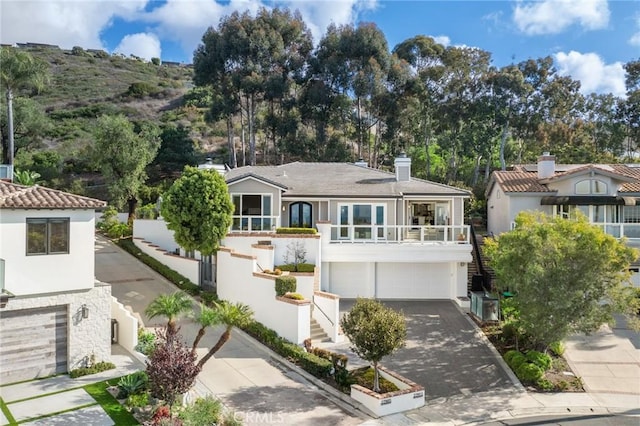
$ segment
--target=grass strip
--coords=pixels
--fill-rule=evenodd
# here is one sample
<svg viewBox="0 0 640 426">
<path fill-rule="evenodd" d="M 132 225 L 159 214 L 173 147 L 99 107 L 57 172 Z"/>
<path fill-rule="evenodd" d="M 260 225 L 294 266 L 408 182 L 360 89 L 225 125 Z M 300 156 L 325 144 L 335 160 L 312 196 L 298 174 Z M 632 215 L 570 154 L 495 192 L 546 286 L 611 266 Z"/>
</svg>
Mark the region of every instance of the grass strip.
<svg viewBox="0 0 640 426">
<path fill-rule="evenodd" d="M 107 390 L 108 385 L 108 380 L 90 384 L 83 387 L 84 390 L 91 395 L 104 410 L 110 418 L 114 421 L 115 425 L 139 425 L 139 423 L 133 415 L 127 411 L 125 407 L 120 404 Z"/>
<path fill-rule="evenodd" d="M 4 415 L 11 426 L 15 425 L 17 424 L 15 419 L 10 412 L 6 404 L 2 398 L 0 398 L 0 409 Z"/>
</svg>

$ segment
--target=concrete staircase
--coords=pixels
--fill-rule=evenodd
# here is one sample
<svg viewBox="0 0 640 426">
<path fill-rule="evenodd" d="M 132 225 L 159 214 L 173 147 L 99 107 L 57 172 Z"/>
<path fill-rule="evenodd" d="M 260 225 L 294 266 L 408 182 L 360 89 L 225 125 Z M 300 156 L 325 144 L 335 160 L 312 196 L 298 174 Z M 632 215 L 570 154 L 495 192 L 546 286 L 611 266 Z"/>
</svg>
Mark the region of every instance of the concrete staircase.
<svg viewBox="0 0 640 426">
<path fill-rule="evenodd" d="M 314 318 L 310 318 L 310 336 L 312 343 L 325 342 L 330 341 L 329 337 L 324 331 Z"/>
</svg>

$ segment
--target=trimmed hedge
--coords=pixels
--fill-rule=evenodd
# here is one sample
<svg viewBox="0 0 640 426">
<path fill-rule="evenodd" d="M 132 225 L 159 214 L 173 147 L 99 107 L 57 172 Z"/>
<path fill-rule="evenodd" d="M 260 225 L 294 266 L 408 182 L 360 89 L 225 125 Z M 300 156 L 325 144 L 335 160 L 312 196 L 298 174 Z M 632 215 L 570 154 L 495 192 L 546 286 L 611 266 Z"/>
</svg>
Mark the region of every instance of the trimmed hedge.
<svg viewBox="0 0 640 426">
<path fill-rule="evenodd" d="M 297 282 L 296 277 L 288 275 L 278 276 L 275 280 L 275 288 L 277 296 L 283 296 L 287 293 L 295 293 L 297 288 Z"/>
<path fill-rule="evenodd" d="M 532 363 L 524 363 L 518 367 L 515 372 L 517 377 L 524 382 L 533 383 L 537 382 L 544 375 L 544 371 L 536 365 Z"/>
<path fill-rule="evenodd" d="M 94 365 L 90 367 L 83 367 L 72 370 L 69 373 L 70 378 L 76 378 L 84 376 L 98 373 L 112 369 L 116 368 L 115 364 L 108 362 L 99 362 Z"/>
<path fill-rule="evenodd" d="M 305 349 L 282 338 L 274 331 L 266 327 L 258 322 L 254 321 L 242 329 L 280 355 L 288 359 L 301 367 L 306 371 L 318 378 L 330 378 L 333 367 L 333 363 L 329 360 L 305 351 Z"/>
<path fill-rule="evenodd" d="M 317 234 L 317 230 L 314 228 L 294 228 L 282 227 L 280 228 L 276 228 L 276 234 L 310 234 L 314 235 Z"/>
<path fill-rule="evenodd" d="M 303 263 L 299 263 L 297 266 L 293 264 L 280 265 L 276 267 L 279 269 L 282 271 L 297 272 L 314 272 L 315 268 L 315 264 Z"/>
<path fill-rule="evenodd" d="M 182 275 L 148 255 L 144 253 L 135 245 L 131 239 L 123 239 L 116 241 L 116 244 L 140 260 L 148 266 L 173 283 L 178 287 L 194 297 L 201 293 L 202 289 L 198 286 Z"/>
</svg>

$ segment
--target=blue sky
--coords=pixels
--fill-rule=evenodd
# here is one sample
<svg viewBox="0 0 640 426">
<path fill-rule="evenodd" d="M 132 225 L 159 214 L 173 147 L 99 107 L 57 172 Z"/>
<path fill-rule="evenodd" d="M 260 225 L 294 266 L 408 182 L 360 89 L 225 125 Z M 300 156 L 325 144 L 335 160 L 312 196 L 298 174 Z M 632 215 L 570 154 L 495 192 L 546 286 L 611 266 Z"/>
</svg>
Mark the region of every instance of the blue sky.
<svg viewBox="0 0 640 426">
<path fill-rule="evenodd" d="M 640 0 L 504 0 L 500 1 L 364 0 L 232 0 L 228 1 L 202 0 L 0 0 L 0 43 L 36 42 L 57 44 L 64 48 L 78 46 L 136 55 L 149 59 L 157 55 L 164 60 L 191 63 L 193 52 L 207 27 L 216 26 L 221 18 L 235 10 L 256 12 L 260 7 L 286 7 L 299 10 L 317 42 L 330 23 L 342 24 L 374 21 L 386 35 L 390 49 L 405 39 L 421 34 L 428 35 L 447 45 L 476 47 L 492 52 L 494 65 L 501 66 L 531 58 L 552 56 L 559 71 L 581 81 L 583 93 L 610 92 L 621 96 L 624 92 L 624 63 L 640 59 Z"/>
</svg>

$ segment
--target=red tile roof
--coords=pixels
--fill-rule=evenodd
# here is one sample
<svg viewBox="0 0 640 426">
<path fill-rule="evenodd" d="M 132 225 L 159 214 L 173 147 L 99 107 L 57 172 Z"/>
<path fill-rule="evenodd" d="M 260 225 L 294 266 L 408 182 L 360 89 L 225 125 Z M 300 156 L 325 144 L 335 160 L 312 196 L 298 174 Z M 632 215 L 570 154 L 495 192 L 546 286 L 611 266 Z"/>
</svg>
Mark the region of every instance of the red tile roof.
<svg viewBox="0 0 640 426">
<path fill-rule="evenodd" d="M 555 174 L 552 178 L 542 179 L 537 178 L 536 165 L 516 166 L 513 171 L 495 171 L 493 177 L 504 192 L 555 192 L 547 187 L 544 183 L 556 180 L 560 178 L 592 169 L 597 171 L 599 170 L 608 175 L 618 175 L 623 178 L 634 179 L 630 182 L 624 182 L 619 189 L 618 193 L 640 193 L 640 168 L 632 167 L 622 164 L 600 165 L 586 164 L 588 165 L 557 165 Z"/>
<path fill-rule="evenodd" d="M 0 181 L 0 209 L 40 209 L 44 208 L 51 209 L 100 209 L 106 207 L 106 202 L 104 201 L 68 193 L 61 191 L 43 187 L 37 185 L 31 186 L 25 186 L 4 181 Z"/>
</svg>

